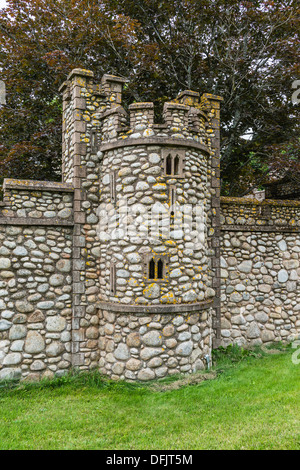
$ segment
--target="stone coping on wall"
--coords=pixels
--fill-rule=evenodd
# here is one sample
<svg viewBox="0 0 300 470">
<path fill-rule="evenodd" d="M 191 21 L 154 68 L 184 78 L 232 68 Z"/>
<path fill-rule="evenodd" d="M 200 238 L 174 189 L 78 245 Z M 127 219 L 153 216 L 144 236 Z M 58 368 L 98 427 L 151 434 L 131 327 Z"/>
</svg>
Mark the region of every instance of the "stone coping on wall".
<svg viewBox="0 0 300 470">
<path fill-rule="evenodd" d="M 105 151 L 112 150 L 118 148 L 130 146 L 149 145 L 155 145 L 176 146 L 176 147 L 180 146 L 198 149 L 201 150 L 208 155 L 210 155 L 209 149 L 203 144 L 192 139 L 179 138 L 157 137 L 151 137 L 149 138 L 127 138 L 123 140 L 119 140 L 100 145 L 99 150 L 103 152 Z"/>
<path fill-rule="evenodd" d="M 71 227 L 75 224 L 73 221 L 65 220 L 58 218 L 43 218 L 23 217 L 0 217 L 0 225 L 26 226 L 63 226 Z"/>
<path fill-rule="evenodd" d="M 212 299 L 206 301 L 189 304 L 168 304 L 164 305 L 160 304 L 154 305 L 131 305 L 118 303 L 108 302 L 98 302 L 97 306 L 99 309 L 112 311 L 116 312 L 131 313 L 148 313 L 159 314 L 157 313 L 165 314 L 183 312 L 190 312 L 202 310 L 209 308 L 213 306 L 214 300 Z"/>
<path fill-rule="evenodd" d="M 260 225 L 236 225 L 232 224 L 234 225 L 222 225 L 221 228 L 222 231 L 227 231 L 248 232 L 276 232 L 280 233 L 285 232 L 300 233 L 300 227 L 288 226 L 282 226 L 282 227 L 275 225 L 264 226 Z"/>
<path fill-rule="evenodd" d="M 251 231 L 270 232 L 274 231 L 283 232 L 290 232 L 299 233 L 300 229 L 300 201 L 294 200 L 275 200 L 269 199 L 261 201 L 254 199 L 242 198 L 220 197 L 221 211 L 221 231 Z"/>
<path fill-rule="evenodd" d="M 278 200 L 266 199 L 262 201 L 260 201 L 256 199 L 242 198 L 234 197 L 226 197 L 222 196 L 220 199 L 221 204 L 228 204 L 249 205 L 268 205 L 292 207 L 299 207 L 300 209 L 300 201 L 296 200 Z"/>
<path fill-rule="evenodd" d="M 73 192 L 74 190 L 73 185 L 70 183 L 55 182 L 43 181 L 29 180 L 9 179 L 5 179 L 3 185 L 3 190 L 13 189 L 22 190 L 34 190 L 39 192 L 43 191 L 66 192 Z"/>
</svg>

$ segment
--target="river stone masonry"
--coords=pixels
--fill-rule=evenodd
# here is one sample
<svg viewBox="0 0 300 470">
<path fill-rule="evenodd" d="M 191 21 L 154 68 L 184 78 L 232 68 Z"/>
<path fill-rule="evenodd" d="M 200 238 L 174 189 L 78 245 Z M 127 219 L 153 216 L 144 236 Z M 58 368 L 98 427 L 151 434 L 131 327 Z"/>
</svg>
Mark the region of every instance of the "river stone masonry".
<svg viewBox="0 0 300 470">
<path fill-rule="evenodd" d="M 291 341 L 299 336 L 300 216 L 300 201 L 255 201 L 220 198 L 220 97 L 186 90 L 164 105 L 162 125 L 154 122 L 154 103 L 132 103 L 126 111 L 122 105 L 123 78 L 104 74 L 100 83 L 95 83 L 93 72 L 75 68 L 62 86 L 63 102 L 62 183 L 6 179 L 3 186 L 4 198 L 0 205 L 0 379 L 16 378 L 34 380 L 64 374 L 73 367 L 82 370 L 96 369 L 114 379 L 146 381 L 180 373 L 190 373 L 207 367 L 211 360 L 212 348 L 233 343 L 251 345 L 283 340 Z"/>
</svg>

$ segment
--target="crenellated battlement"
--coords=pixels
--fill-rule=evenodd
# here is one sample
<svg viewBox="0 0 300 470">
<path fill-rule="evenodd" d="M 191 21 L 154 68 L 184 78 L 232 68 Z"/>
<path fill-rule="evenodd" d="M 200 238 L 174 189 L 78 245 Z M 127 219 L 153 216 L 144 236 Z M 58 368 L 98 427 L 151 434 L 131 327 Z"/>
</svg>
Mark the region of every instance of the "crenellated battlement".
<svg viewBox="0 0 300 470">
<path fill-rule="evenodd" d="M 76 155 L 85 152 L 85 148 L 94 153 L 100 150 L 102 145 L 119 141 L 122 142 L 129 141 L 130 145 L 138 140 L 151 138 L 153 143 L 154 138 L 181 139 L 193 141 L 203 146 L 209 154 L 214 146 L 213 138 L 217 138 L 217 135 L 212 135 L 219 126 L 219 110 L 221 98 L 213 95 L 205 94 L 201 97 L 198 92 L 187 90 L 183 91 L 173 100 L 164 104 L 162 115 L 162 123 L 155 123 L 154 104 L 149 102 L 132 103 L 126 111 L 122 105 L 122 92 L 125 79 L 117 76 L 105 74 L 99 83 L 94 83 L 94 74 L 88 70 L 74 69 L 61 88 L 64 103 L 63 138 L 63 155 L 65 180 L 70 182 L 73 175 L 72 161 L 76 160 Z"/>
</svg>

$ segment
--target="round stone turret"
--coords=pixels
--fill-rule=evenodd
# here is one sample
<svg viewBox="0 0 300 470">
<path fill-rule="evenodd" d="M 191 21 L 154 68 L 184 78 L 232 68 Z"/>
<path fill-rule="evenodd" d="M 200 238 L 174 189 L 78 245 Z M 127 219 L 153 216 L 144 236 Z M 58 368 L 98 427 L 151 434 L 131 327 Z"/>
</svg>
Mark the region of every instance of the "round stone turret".
<svg viewBox="0 0 300 470">
<path fill-rule="evenodd" d="M 210 355 L 212 322 L 217 320 L 218 309 L 215 298 L 219 274 L 217 262 L 218 233 L 214 228 L 218 214 L 218 130 L 217 125 L 219 104 L 218 97 L 204 98 L 205 110 L 197 92 L 184 91 L 173 101 L 165 103 L 163 111 L 163 124 L 155 124 L 153 103 L 132 103 L 127 112 L 122 106 L 122 84 L 125 80 L 105 74 L 99 86 L 95 84 L 91 75 L 77 71 L 70 76 L 65 89 L 65 134 L 71 138 L 71 145 L 66 151 L 65 165 L 67 178 L 73 175 L 75 190 L 74 218 L 78 225 L 77 231 L 86 241 L 80 248 L 86 259 L 85 267 L 78 259 L 78 293 L 84 294 L 82 279 L 93 285 L 93 295 L 78 297 L 76 310 L 87 319 L 87 312 L 98 315 L 100 326 L 100 371 L 114 378 L 138 379 L 143 380 L 178 372 L 191 372 L 204 366 L 204 355 Z M 93 343 L 78 339 L 78 363 L 84 355 L 84 350 Z"/>
</svg>

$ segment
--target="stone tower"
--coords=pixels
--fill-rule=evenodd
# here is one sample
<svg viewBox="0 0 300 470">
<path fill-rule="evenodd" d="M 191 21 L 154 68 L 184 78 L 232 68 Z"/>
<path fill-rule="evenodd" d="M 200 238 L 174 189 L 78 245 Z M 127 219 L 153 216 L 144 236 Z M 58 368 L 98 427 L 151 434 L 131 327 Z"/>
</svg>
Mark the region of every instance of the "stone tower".
<svg viewBox="0 0 300 470">
<path fill-rule="evenodd" d="M 63 181 L 74 186 L 73 298 L 72 343 L 73 364 L 82 368 L 99 367 L 101 372 L 115 378 L 138 379 L 151 379 L 173 373 L 194 371 L 205 366 L 205 360 L 210 356 L 213 337 L 216 345 L 219 333 L 219 253 L 219 119 L 220 97 L 189 91 L 182 92 L 174 101 L 165 103 L 163 111 L 163 124 L 154 124 L 154 103 L 135 103 L 130 105 L 127 113 L 122 106 L 122 94 L 123 78 L 104 74 L 100 84 L 96 84 L 90 71 L 75 68 L 61 88 L 63 95 Z"/>
</svg>

